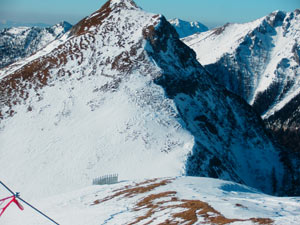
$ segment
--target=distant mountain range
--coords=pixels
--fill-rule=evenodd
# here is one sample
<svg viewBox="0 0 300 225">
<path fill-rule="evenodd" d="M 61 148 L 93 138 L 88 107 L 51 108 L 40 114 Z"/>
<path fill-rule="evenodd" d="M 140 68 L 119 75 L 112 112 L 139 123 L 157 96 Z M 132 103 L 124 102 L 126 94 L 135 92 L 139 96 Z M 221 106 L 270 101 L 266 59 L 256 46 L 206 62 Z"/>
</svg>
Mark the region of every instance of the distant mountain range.
<svg viewBox="0 0 300 225">
<path fill-rule="evenodd" d="M 198 60 L 218 81 L 226 86 L 230 90 L 243 97 L 261 115 L 269 129 L 280 143 L 296 152 L 300 155 L 300 54 L 300 9 L 293 12 L 288 13 L 276 11 L 267 16 L 252 22 L 244 24 L 227 24 L 222 27 L 188 37 L 184 39 L 185 43 L 195 50 Z"/>
<path fill-rule="evenodd" d="M 176 30 L 179 35 L 180 38 L 183 38 L 194 34 L 197 33 L 208 31 L 208 29 L 206 26 L 199 22 L 190 22 L 181 20 L 177 18 L 175 19 L 169 20 L 169 21 L 171 24 Z"/>
<path fill-rule="evenodd" d="M 47 45 L 54 40 L 60 37 L 70 29 L 73 26 L 67 22 L 62 22 L 50 27 L 40 28 L 42 27 L 16 27 L 6 28 L 0 31 L 0 68 L 4 67 L 10 64 L 26 57 L 41 49 Z"/>
<path fill-rule="evenodd" d="M 0 20 L 0 30 L 5 28 L 18 27 L 38 27 L 42 28 L 51 27 L 51 25 L 43 23 L 26 23 L 11 21 L 3 21 L 1 22 Z"/>
</svg>

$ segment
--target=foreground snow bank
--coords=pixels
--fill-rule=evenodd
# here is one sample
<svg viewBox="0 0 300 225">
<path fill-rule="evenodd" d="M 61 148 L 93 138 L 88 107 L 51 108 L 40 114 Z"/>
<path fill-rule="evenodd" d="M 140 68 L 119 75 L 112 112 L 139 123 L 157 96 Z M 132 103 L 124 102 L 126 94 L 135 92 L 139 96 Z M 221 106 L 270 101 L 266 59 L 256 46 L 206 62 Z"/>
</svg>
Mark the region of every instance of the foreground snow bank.
<svg viewBox="0 0 300 225">
<path fill-rule="evenodd" d="M 58 222 L 64 225 L 80 225 L 85 224 L 89 225 L 110 224 L 127 224 L 131 223 L 138 224 L 157 224 L 169 222 L 172 224 L 177 222 L 181 224 L 185 223 L 190 224 L 223 224 L 300 224 L 300 197 L 296 198 L 290 198 L 275 197 L 263 194 L 254 189 L 231 182 L 208 178 L 190 177 L 177 177 L 175 178 L 164 178 L 148 180 L 141 180 L 137 182 L 131 181 L 124 181 L 113 185 L 91 186 L 78 191 L 31 202 L 36 206 Z M 46 225 L 51 223 L 27 207 L 23 212 L 19 211 L 16 206 L 11 206 L 1 218 L 1 224 L 21 225 Z"/>
</svg>

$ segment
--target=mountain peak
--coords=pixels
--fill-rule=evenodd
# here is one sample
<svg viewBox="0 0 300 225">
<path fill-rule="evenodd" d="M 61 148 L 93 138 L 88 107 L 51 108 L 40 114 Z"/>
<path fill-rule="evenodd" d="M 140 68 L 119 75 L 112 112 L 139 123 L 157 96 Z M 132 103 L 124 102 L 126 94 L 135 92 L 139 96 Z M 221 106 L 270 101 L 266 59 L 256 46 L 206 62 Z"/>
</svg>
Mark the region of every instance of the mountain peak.
<svg viewBox="0 0 300 225">
<path fill-rule="evenodd" d="M 180 37 L 181 38 L 183 38 L 192 35 L 196 33 L 204 32 L 208 30 L 208 28 L 200 22 L 196 21 L 191 22 L 182 20 L 177 18 L 170 20 L 169 21 L 176 30 Z"/>
<path fill-rule="evenodd" d="M 73 25 L 66 21 L 62 21 L 58 24 L 65 28 L 71 28 L 72 26 Z"/>
<path fill-rule="evenodd" d="M 109 2 L 112 9 L 113 10 L 117 8 L 128 9 L 128 10 L 132 9 L 136 9 L 139 8 L 133 0 L 109 0 L 111 1 L 107 1 Z"/>
<path fill-rule="evenodd" d="M 67 32 L 72 28 L 72 24 L 71 24 L 66 21 L 62 21 L 56 24 L 51 27 L 53 29 L 62 29 L 62 34 Z"/>
<path fill-rule="evenodd" d="M 286 18 L 286 13 L 282 11 L 278 10 L 275 11 L 269 14 L 266 18 L 267 22 L 273 27 L 276 26 L 280 26 L 284 20 L 285 16 Z"/>
<path fill-rule="evenodd" d="M 88 17 L 85 18 L 75 25 L 72 29 L 69 35 L 73 35 L 77 36 L 87 32 L 91 27 L 94 27 L 102 24 L 105 19 L 109 17 L 109 14 L 110 16 L 112 12 L 119 12 L 122 10 L 135 10 L 140 8 L 135 4 L 135 2 L 131 0 L 109 0 L 98 10 L 92 14 Z"/>
<path fill-rule="evenodd" d="M 173 22 L 174 25 L 178 25 L 182 22 L 184 22 L 182 20 L 178 18 L 175 18 L 168 21 L 172 24 Z"/>
</svg>

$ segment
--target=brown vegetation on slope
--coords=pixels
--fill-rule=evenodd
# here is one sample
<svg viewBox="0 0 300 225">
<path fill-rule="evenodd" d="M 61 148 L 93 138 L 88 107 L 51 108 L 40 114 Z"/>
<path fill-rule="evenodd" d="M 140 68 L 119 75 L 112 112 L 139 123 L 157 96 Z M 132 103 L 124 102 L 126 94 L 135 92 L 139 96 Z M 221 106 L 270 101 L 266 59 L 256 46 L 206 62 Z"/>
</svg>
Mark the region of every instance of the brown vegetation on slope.
<svg viewBox="0 0 300 225">
<path fill-rule="evenodd" d="M 145 211 L 144 215 L 138 217 L 132 222 L 128 223 L 128 225 L 137 224 L 141 222 L 144 224 L 150 224 L 160 217 L 156 216 L 155 214 L 164 212 L 164 215 L 168 215 L 166 220 L 159 224 L 167 224 L 171 225 L 186 224 L 190 225 L 198 223 L 201 224 L 209 224 L 222 225 L 237 222 L 245 222 L 250 221 L 254 224 L 265 225 L 271 225 L 274 221 L 268 218 L 233 219 L 227 218 L 208 204 L 208 203 L 198 200 L 187 200 L 176 197 L 177 191 L 167 191 L 148 195 L 137 202 L 135 206 L 132 210 L 137 212 L 140 211 Z M 134 186 L 125 186 L 124 188 L 116 190 L 116 193 L 101 200 L 94 201 L 92 205 L 97 205 L 117 197 L 125 197 L 129 198 L 150 192 L 159 187 L 164 186 L 172 182 L 172 179 L 168 179 L 162 180 L 155 179 L 140 183 L 139 183 Z M 179 208 L 181 212 L 177 212 Z M 175 210 L 175 214 L 171 212 Z"/>
</svg>

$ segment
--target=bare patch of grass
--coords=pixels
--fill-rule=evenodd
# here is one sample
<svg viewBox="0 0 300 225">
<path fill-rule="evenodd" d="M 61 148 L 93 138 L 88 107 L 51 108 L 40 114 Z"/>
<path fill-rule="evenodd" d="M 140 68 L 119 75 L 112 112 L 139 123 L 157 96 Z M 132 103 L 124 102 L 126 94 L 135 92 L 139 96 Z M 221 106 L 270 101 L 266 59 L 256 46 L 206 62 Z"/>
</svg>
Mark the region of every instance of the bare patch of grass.
<svg viewBox="0 0 300 225">
<path fill-rule="evenodd" d="M 189 225 L 196 224 L 206 224 L 223 225 L 235 222 L 245 222 L 250 221 L 254 224 L 263 225 L 272 225 L 274 221 L 268 218 L 255 218 L 243 219 L 227 218 L 207 203 L 199 200 L 190 200 L 180 199 L 176 196 L 177 192 L 175 191 L 160 192 L 162 193 L 151 194 L 138 201 L 132 211 L 145 211 L 144 215 L 138 217 L 132 222 L 128 223 L 128 225 L 132 225 L 140 223 L 147 224 L 151 224 L 160 217 L 162 212 L 169 218 L 159 224 L 166 225 L 172 225 L 185 224 Z M 133 186 L 126 186 L 122 189 L 116 190 L 114 194 L 103 199 L 94 201 L 92 205 L 100 204 L 104 202 L 120 196 L 129 198 L 152 191 L 158 187 L 166 185 L 172 182 L 172 179 L 168 179 L 162 180 L 154 179 L 152 180 L 148 180 L 144 182 L 136 184 Z M 236 203 L 235 206 L 244 208 L 245 206 Z M 160 216 L 156 216 L 156 213 L 160 213 Z M 201 218 L 203 222 L 197 221 Z"/>
<path fill-rule="evenodd" d="M 171 224 L 169 225 L 185 224 L 189 225 L 196 224 L 198 221 L 199 217 L 203 218 L 205 224 L 209 224 L 222 225 L 229 224 L 235 222 L 242 222 L 251 221 L 256 224 L 263 225 L 271 225 L 274 221 L 268 218 L 261 218 L 239 219 L 233 219 L 227 218 L 208 204 L 208 203 L 198 200 L 179 200 L 178 198 L 174 197 L 177 193 L 173 191 L 165 192 L 153 195 L 150 195 L 137 203 L 137 208 L 133 209 L 136 211 L 141 210 L 146 208 L 149 209 L 144 215 L 139 217 L 133 222 L 128 225 L 136 224 L 146 219 L 148 219 L 154 216 L 155 213 L 170 209 L 182 209 L 183 211 L 175 214 L 171 214 L 168 219 L 160 224 Z M 154 199 L 155 200 L 167 197 L 173 197 L 168 201 L 162 201 L 154 203 Z M 177 204 L 172 204 L 164 205 L 167 203 L 175 203 Z M 156 219 L 152 218 L 152 221 Z"/>
<path fill-rule="evenodd" d="M 161 204 L 168 202 L 169 201 L 164 201 L 154 204 L 156 203 L 153 203 L 154 200 L 168 197 L 173 196 L 177 193 L 173 191 L 169 191 L 171 192 L 164 192 L 157 194 L 152 194 L 148 196 L 139 202 L 138 202 L 136 206 L 138 206 L 133 210 L 138 211 L 144 208 L 145 208 L 149 209 L 144 216 L 139 217 L 133 222 L 128 225 L 130 225 L 138 223 L 141 221 L 146 219 L 152 217 L 153 214 L 159 210 Z"/>
<path fill-rule="evenodd" d="M 117 190 L 117 191 L 115 194 L 108 196 L 105 198 L 101 200 L 97 200 L 93 202 L 93 205 L 102 203 L 103 202 L 107 201 L 120 196 L 127 197 L 127 198 L 137 196 L 135 195 L 141 194 L 152 191 L 153 190 L 158 187 L 166 185 L 170 183 L 172 179 L 168 179 L 162 180 L 156 183 L 152 183 L 158 180 L 156 179 L 152 179 L 154 180 L 148 180 L 144 182 L 139 183 L 134 186 L 126 186 L 122 189 Z M 149 185 L 143 186 L 141 186 L 146 184 L 150 184 Z"/>
</svg>

